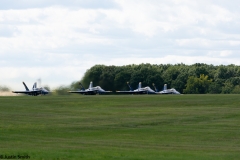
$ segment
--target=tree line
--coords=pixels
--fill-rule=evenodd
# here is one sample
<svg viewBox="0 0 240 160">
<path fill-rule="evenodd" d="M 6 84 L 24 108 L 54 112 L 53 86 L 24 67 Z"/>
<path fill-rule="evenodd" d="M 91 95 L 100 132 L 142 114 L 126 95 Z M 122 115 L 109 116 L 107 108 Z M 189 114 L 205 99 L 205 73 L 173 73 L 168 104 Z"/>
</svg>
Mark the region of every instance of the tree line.
<svg viewBox="0 0 240 160">
<path fill-rule="evenodd" d="M 227 65 L 218 65 L 218 66 L 201 63 L 197 63 L 192 65 L 178 64 L 142 64 L 136 65 L 134 64 L 122 66 L 114 66 L 96 65 L 87 70 L 84 75 L 82 79 L 78 81 L 73 82 L 69 85 L 65 86 L 61 86 L 55 89 L 56 94 L 68 94 L 68 90 L 76 90 L 80 88 L 79 83 L 81 80 L 81 82 L 85 88 L 88 88 L 90 81 L 93 81 L 93 86 L 100 86 L 104 89 L 113 91 L 120 90 L 129 90 L 129 89 L 126 83 L 129 82 L 133 89 L 137 88 L 139 82 L 142 82 L 142 86 L 148 86 L 154 89 L 153 84 L 161 91 L 165 83 L 170 88 L 174 88 L 181 93 L 188 94 L 204 94 L 208 93 L 213 94 L 240 94 L 240 66 L 234 65 L 235 64 Z M 9 88 L 5 86 L 0 86 L 0 91 L 9 91 Z"/>
<path fill-rule="evenodd" d="M 142 86 L 149 86 L 153 89 L 152 82 L 161 91 L 165 83 L 170 88 L 174 88 L 180 92 L 186 94 L 203 94 L 207 93 L 218 94 L 228 94 L 233 93 L 235 94 L 240 93 L 240 66 L 234 65 L 235 64 L 227 65 L 221 65 L 215 66 L 202 63 L 197 63 L 192 65 L 178 64 L 173 65 L 169 64 L 146 64 L 142 64 L 136 65 L 135 64 L 122 66 L 114 66 L 96 65 L 87 70 L 83 77 L 81 81 L 84 86 L 88 87 L 90 81 L 93 81 L 94 86 L 98 85 L 102 87 L 103 89 L 108 90 L 116 91 L 117 90 L 129 90 L 128 85 L 127 87 L 126 82 L 129 82 L 133 88 L 137 88 L 139 82 L 142 82 Z M 70 85 L 72 89 L 79 89 L 78 82 L 74 82 Z"/>
<path fill-rule="evenodd" d="M 76 90 L 80 88 L 79 83 L 81 81 L 81 82 L 85 88 L 88 88 L 90 81 L 93 81 L 93 86 L 100 86 L 104 89 L 114 91 L 119 90 L 130 90 L 126 83 L 129 82 L 133 89 L 137 88 L 139 82 L 142 82 L 142 86 L 148 86 L 154 89 L 153 82 L 158 89 L 158 90 L 162 90 L 165 83 L 169 88 L 174 88 L 181 93 L 188 94 L 204 94 L 208 93 L 213 94 L 240 94 L 240 66 L 234 65 L 235 64 L 227 65 L 221 65 L 215 66 L 202 63 L 197 63 L 192 65 L 178 64 L 146 64 L 142 64 L 136 65 L 134 64 L 122 66 L 114 66 L 96 65 L 87 70 L 81 80 L 71 83 L 71 85 L 67 86 L 61 86 L 55 90 L 57 94 L 68 94 L 67 91 L 72 90 Z"/>
</svg>

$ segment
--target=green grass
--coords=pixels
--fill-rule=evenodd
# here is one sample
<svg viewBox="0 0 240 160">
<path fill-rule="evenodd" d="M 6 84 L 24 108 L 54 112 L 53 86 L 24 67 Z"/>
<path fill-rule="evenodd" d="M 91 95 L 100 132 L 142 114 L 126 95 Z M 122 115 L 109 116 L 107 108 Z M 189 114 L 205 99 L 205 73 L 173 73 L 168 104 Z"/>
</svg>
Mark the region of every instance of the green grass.
<svg viewBox="0 0 240 160">
<path fill-rule="evenodd" d="M 28 155 L 33 159 L 122 159 L 126 160 L 149 159 L 212 159 L 240 159 L 240 95 L 122 95 L 116 96 L 112 95 L 92 96 L 75 95 L 73 96 L 44 96 L 34 97 L 30 96 L 8 97 L 0 97 L 0 155 Z"/>
</svg>

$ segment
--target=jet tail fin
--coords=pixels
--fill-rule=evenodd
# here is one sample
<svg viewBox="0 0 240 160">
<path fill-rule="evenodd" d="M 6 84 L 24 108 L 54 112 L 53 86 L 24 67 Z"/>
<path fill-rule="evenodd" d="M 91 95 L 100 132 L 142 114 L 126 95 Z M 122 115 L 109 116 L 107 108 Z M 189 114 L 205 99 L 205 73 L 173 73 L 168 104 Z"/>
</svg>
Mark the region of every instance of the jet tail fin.
<svg viewBox="0 0 240 160">
<path fill-rule="evenodd" d="M 154 83 L 152 84 L 154 87 L 156 92 L 159 92 Z"/>
<path fill-rule="evenodd" d="M 164 86 L 163 90 L 167 90 L 167 84 L 164 84 Z"/>
<path fill-rule="evenodd" d="M 128 81 L 127 83 L 128 87 L 129 85 L 130 91 L 134 91 L 133 90 L 130 85 Z"/>
<path fill-rule="evenodd" d="M 81 83 L 80 81 L 79 84 L 80 85 L 82 90 L 86 90 L 85 89 Z"/>
<path fill-rule="evenodd" d="M 30 91 L 29 90 L 26 84 L 23 82 L 24 88 L 25 86 L 26 91 Z"/>
<path fill-rule="evenodd" d="M 90 88 L 88 89 L 93 88 L 93 82 L 91 80 L 89 87 Z"/>
<path fill-rule="evenodd" d="M 142 88 L 142 84 L 143 83 L 139 82 L 138 89 Z"/>
<path fill-rule="evenodd" d="M 33 88 L 33 90 L 37 88 L 37 84 L 36 81 L 33 85 L 32 90 Z"/>
</svg>

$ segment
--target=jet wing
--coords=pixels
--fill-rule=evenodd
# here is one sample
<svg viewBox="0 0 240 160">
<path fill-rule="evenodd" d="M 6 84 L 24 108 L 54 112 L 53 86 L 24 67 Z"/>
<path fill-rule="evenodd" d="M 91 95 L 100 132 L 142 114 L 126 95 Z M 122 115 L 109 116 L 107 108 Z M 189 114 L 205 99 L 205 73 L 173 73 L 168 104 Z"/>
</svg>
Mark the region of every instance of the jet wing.
<svg viewBox="0 0 240 160">
<path fill-rule="evenodd" d="M 67 91 L 70 93 L 80 93 L 81 94 L 88 93 L 88 91 Z"/>
<path fill-rule="evenodd" d="M 162 92 L 158 92 L 158 94 L 180 94 L 180 93 L 176 91 L 177 92 L 169 91 L 160 91 Z"/>
<path fill-rule="evenodd" d="M 23 93 L 27 94 L 34 93 L 39 93 L 41 91 L 11 91 L 14 93 Z"/>
<path fill-rule="evenodd" d="M 75 93 L 87 95 L 95 95 L 99 92 L 98 91 L 92 90 L 88 91 L 84 91 L 78 90 L 80 91 L 69 91 L 69 93 Z"/>
<path fill-rule="evenodd" d="M 105 91 L 102 93 L 111 93 L 113 91 Z"/>
<path fill-rule="evenodd" d="M 118 93 L 132 94 L 144 94 L 148 92 L 144 91 L 115 91 Z"/>
<path fill-rule="evenodd" d="M 29 91 L 12 91 L 12 93 L 27 93 L 25 94 L 30 93 L 32 92 Z"/>
</svg>

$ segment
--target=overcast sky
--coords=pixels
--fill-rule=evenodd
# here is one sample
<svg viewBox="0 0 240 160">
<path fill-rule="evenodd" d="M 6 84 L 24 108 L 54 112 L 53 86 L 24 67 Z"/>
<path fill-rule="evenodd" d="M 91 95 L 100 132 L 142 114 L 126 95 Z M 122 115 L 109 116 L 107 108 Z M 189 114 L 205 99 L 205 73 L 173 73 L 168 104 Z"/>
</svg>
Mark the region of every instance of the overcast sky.
<svg viewBox="0 0 240 160">
<path fill-rule="evenodd" d="M 150 63 L 153 64 L 169 64 L 183 63 L 187 64 L 204 63 L 217 65 L 224 64 L 224 65 L 233 64 L 240 65 L 240 1 L 236 0 L 148 0 L 33 0 L 0 0 L 0 85 L 6 85 L 10 87 L 14 90 L 25 89 L 20 82 L 25 81 L 29 87 L 40 78 L 42 79 L 42 85 L 48 85 L 53 88 L 63 84 L 67 85 L 74 81 L 80 80 L 87 69 L 97 64 L 112 65 L 116 65 L 120 66 L 130 64 Z"/>
</svg>

